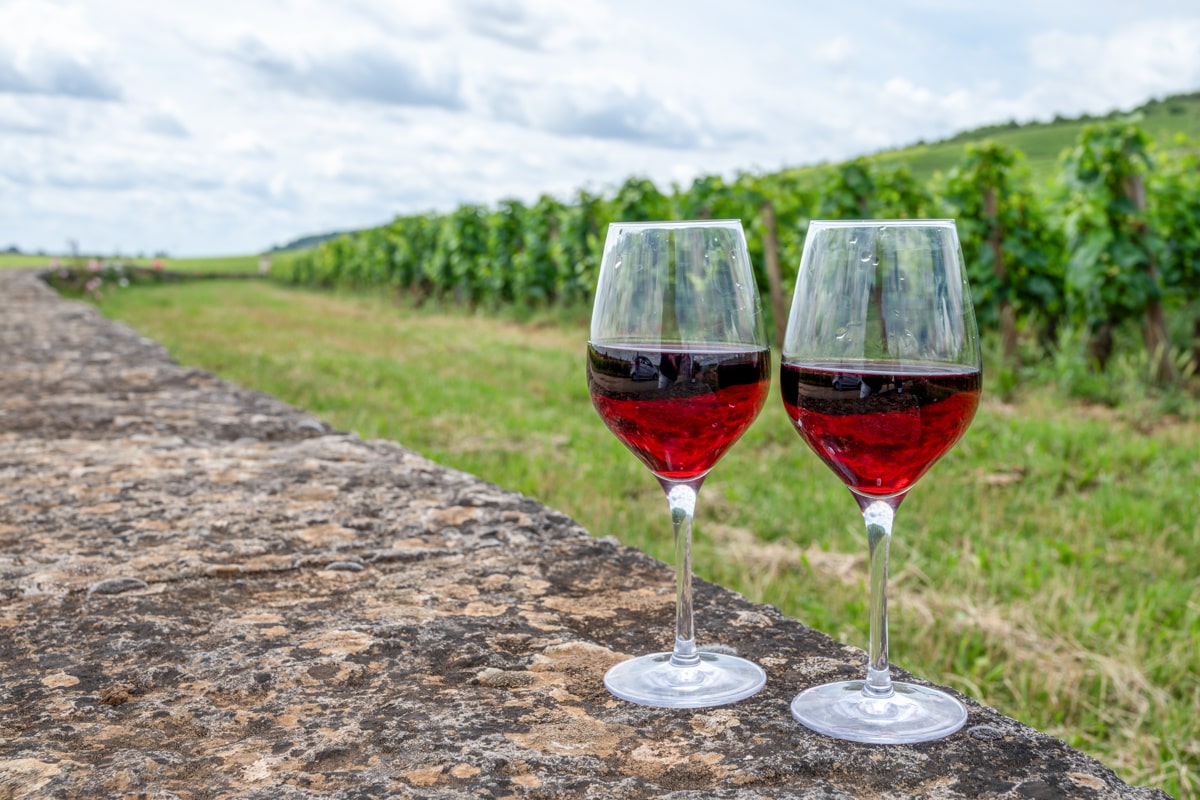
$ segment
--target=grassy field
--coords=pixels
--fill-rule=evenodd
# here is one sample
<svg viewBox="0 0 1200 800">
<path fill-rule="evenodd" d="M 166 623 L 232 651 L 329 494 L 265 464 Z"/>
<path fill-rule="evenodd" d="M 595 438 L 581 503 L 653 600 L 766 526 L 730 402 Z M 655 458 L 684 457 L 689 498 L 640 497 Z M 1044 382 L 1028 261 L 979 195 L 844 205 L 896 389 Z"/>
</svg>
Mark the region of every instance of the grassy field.
<svg viewBox="0 0 1200 800">
<path fill-rule="evenodd" d="M 988 392 L 969 434 L 921 481 L 897 516 L 891 600 L 893 661 L 923 676 L 949 685 L 1097 756 L 1130 782 L 1158 786 L 1181 798 L 1200 792 L 1200 526 L 1194 508 L 1200 476 L 1200 409 L 1169 418 L 1139 404 L 1116 410 L 1067 403 L 1050 382 L 1022 387 L 1013 405 Z M 308 292 L 262 283 L 207 282 L 106 293 L 101 309 L 166 344 L 178 358 L 311 410 L 340 428 L 396 440 L 436 460 L 530 495 L 573 516 L 597 536 L 613 535 L 668 562 L 672 556 L 665 504 L 655 480 L 607 431 L 589 405 L 582 356 L 588 331 L 581 319 L 501 320 L 443 309 L 403 307 L 385 298 Z M 865 538 L 855 504 L 838 480 L 800 443 L 774 395 L 758 421 L 712 473 L 699 498 L 695 571 L 859 647 L 866 644 Z M 701 641 L 720 636 L 698 620 Z"/>
<path fill-rule="evenodd" d="M 260 271 L 260 255 L 232 256 L 193 258 L 165 258 L 161 260 L 164 269 L 172 271 L 201 274 L 254 274 Z M 0 268 L 49 268 L 53 260 L 64 266 L 73 266 L 77 260 L 66 256 L 0 253 Z M 290 263 L 303 251 L 287 251 L 271 254 L 271 273 L 282 274 L 290 268 Z M 154 258 L 115 258 L 111 260 L 135 266 L 150 267 L 156 262 Z M 91 257 L 83 256 L 77 261 L 81 266 L 86 265 Z"/>
</svg>

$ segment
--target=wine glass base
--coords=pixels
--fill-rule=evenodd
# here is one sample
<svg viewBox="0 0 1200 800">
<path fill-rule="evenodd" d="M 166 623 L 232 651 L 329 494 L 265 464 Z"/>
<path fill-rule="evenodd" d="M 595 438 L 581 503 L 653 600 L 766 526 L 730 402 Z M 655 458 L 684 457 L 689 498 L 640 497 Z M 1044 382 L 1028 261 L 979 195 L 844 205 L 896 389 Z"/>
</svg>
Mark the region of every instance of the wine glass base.
<svg viewBox="0 0 1200 800">
<path fill-rule="evenodd" d="M 922 742 L 942 738 L 960 730 L 967 718 L 967 710 L 959 701 L 939 690 L 908 683 L 894 682 L 892 696 L 879 698 L 863 695 L 864 680 L 855 680 L 826 684 L 808 689 L 797 695 L 791 703 L 792 714 L 800 722 L 812 730 L 840 739 L 865 743 L 898 744 Z"/>
<path fill-rule="evenodd" d="M 746 698 L 756 693 L 765 685 L 766 674 L 758 665 L 741 658 L 719 653 L 701 652 L 699 664 L 693 667 L 682 667 L 671 664 L 671 653 L 661 653 L 637 657 L 620 663 L 609 669 L 604 678 L 605 687 L 616 697 L 641 705 L 672 708 L 696 708 L 724 705 Z"/>
</svg>

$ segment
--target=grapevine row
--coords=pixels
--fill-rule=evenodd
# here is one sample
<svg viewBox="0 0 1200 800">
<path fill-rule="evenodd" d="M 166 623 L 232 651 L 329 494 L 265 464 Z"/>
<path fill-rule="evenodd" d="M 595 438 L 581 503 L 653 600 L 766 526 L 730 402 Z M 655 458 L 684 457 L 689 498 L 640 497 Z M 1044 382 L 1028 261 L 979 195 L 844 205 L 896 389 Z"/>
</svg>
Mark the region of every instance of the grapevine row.
<svg viewBox="0 0 1200 800">
<path fill-rule="evenodd" d="M 466 204 L 449 213 L 400 216 L 387 225 L 330 239 L 293 263 L 292 281 L 315 286 L 388 287 L 417 297 L 451 300 L 472 306 L 587 304 L 595 284 L 606 226 L 616 220 L 734 218 L 743 220 L 757 276 L 777 337 L 810 219 L 953 217 L 957 221 L 981 326 L 999 331 L 1005 360 L 1016 359 L 1019 331 L 1034 331 L 1044 345 L 1051 345 L 1063 325 L 1084 331 L 1094 363 L 1102 369 L 1111 355 L 1113 331 L 1140 321 L 1147 350 L 1157 361 L 1156 375 L 1162 382 L 1176 378 L 1167 314 L 1182 315 L 1200 298 L 1200 157 L 1195 143 L 1175 142 L 1170 152 L 1158 151 L 1135 120 L 1088 126 L 1060 161 L 1057 174 L 1043 185 L 1036 184 L 1020 152 L 991 142 L 969 145 L 959 165 L 924 185 L 904 167 L 888 167 L 864 158 L 816 171 L 706 176 L 665 193 L 645 178 L 630 178 L 608 197 L 580 190 L 567 202 L 545 195 L 530 205 L 510 198 L 491 208 Z M 1187 336 L 1200 341 L 1200 316 Z"/>
</svg>

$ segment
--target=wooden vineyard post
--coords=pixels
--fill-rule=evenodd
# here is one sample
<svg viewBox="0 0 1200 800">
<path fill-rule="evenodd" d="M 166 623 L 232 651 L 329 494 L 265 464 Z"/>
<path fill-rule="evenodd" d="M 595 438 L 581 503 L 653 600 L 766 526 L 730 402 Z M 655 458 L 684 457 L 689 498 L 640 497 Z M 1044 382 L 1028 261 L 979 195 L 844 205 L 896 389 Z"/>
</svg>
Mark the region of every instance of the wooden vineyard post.
<svg viewBox="0 0 1200 800">
<path fill-rule="evenodd" d="M 777 351 L 781 349 L 786 331 L 787 317 L 785 301 L 782 285 L 782 278 L 779 260 L 779 250 L 776 219 L 772 203 L 768 200 L 761 203 L 760 210 L 764 231 L 764 239 L 763 243 L 765 264 L 768 280 L 768 286 L 775 330 L 773 343 Z"/>
<path fill-rule="evenodd" d="M 1153 297 L 1147 305 L 1143 331 L 1144 342 L 1153 366 L 1155 381 L 1161 384 L 1173 382 L 1178 376 L 1171 356 L 1167 328 L 1161 300 L 1159 297 Z M 1144 177 L 1140 174 L 1135 174 L 1128 177 L 1125 182 L 1125 193 L 1140 215 L 1135 225 L 1137 230 L 1144 238 L 1148 226 L 1145 220 L 1146 200 Z M 1156 261 L 1152 252 L 1148 252 L 1145 268 L 1155 286 L 1160 285 Z"/>
<path fill-rule="evenodd" d="M 988 187 L 984 194 L 984 214 L 989 223 L 988 242 L 993 254 L 994 272 L 1001 287 L 1007 287 L 1007 268 L 1002 248 L 1003 231 L 999 223 L 996 191 L 995 187 Z M 1011 299 L 1006 292 L 999 302 L 999 313 L 1003 360 L 1006 365 L 1011 366 L 1015 364 L 1017 353 L 1017 336 L 1014 311 Z"/>
</svg>

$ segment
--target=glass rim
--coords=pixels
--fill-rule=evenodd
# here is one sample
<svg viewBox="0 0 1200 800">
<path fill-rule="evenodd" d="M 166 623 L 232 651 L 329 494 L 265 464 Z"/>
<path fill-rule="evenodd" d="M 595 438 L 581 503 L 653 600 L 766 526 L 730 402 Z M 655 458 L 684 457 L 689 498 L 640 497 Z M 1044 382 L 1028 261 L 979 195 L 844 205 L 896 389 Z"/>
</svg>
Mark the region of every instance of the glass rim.
<svg viewBox="0 0 1200 800">
<path fill-rule="evenodd" d="M 611 221 L 609 226 L 618 226 L 622 228 L 644 229 L 655 228 L 682 228 L 705 227 L 723 227 L 742 226 L 742 220 L 735 218 L 726 219 L 669 220 L 653 221 Z"/>
<path fill-rule="evenodd" d="M 870 219 L 834 220 L 812 219 L 809 224 L 810 228 L 814 226 L 838 228 L 847 227 L 952 227 L 956 225 L 956 220 L 952 218 L 932 218 L 930 219 Z"/>
</svg>

